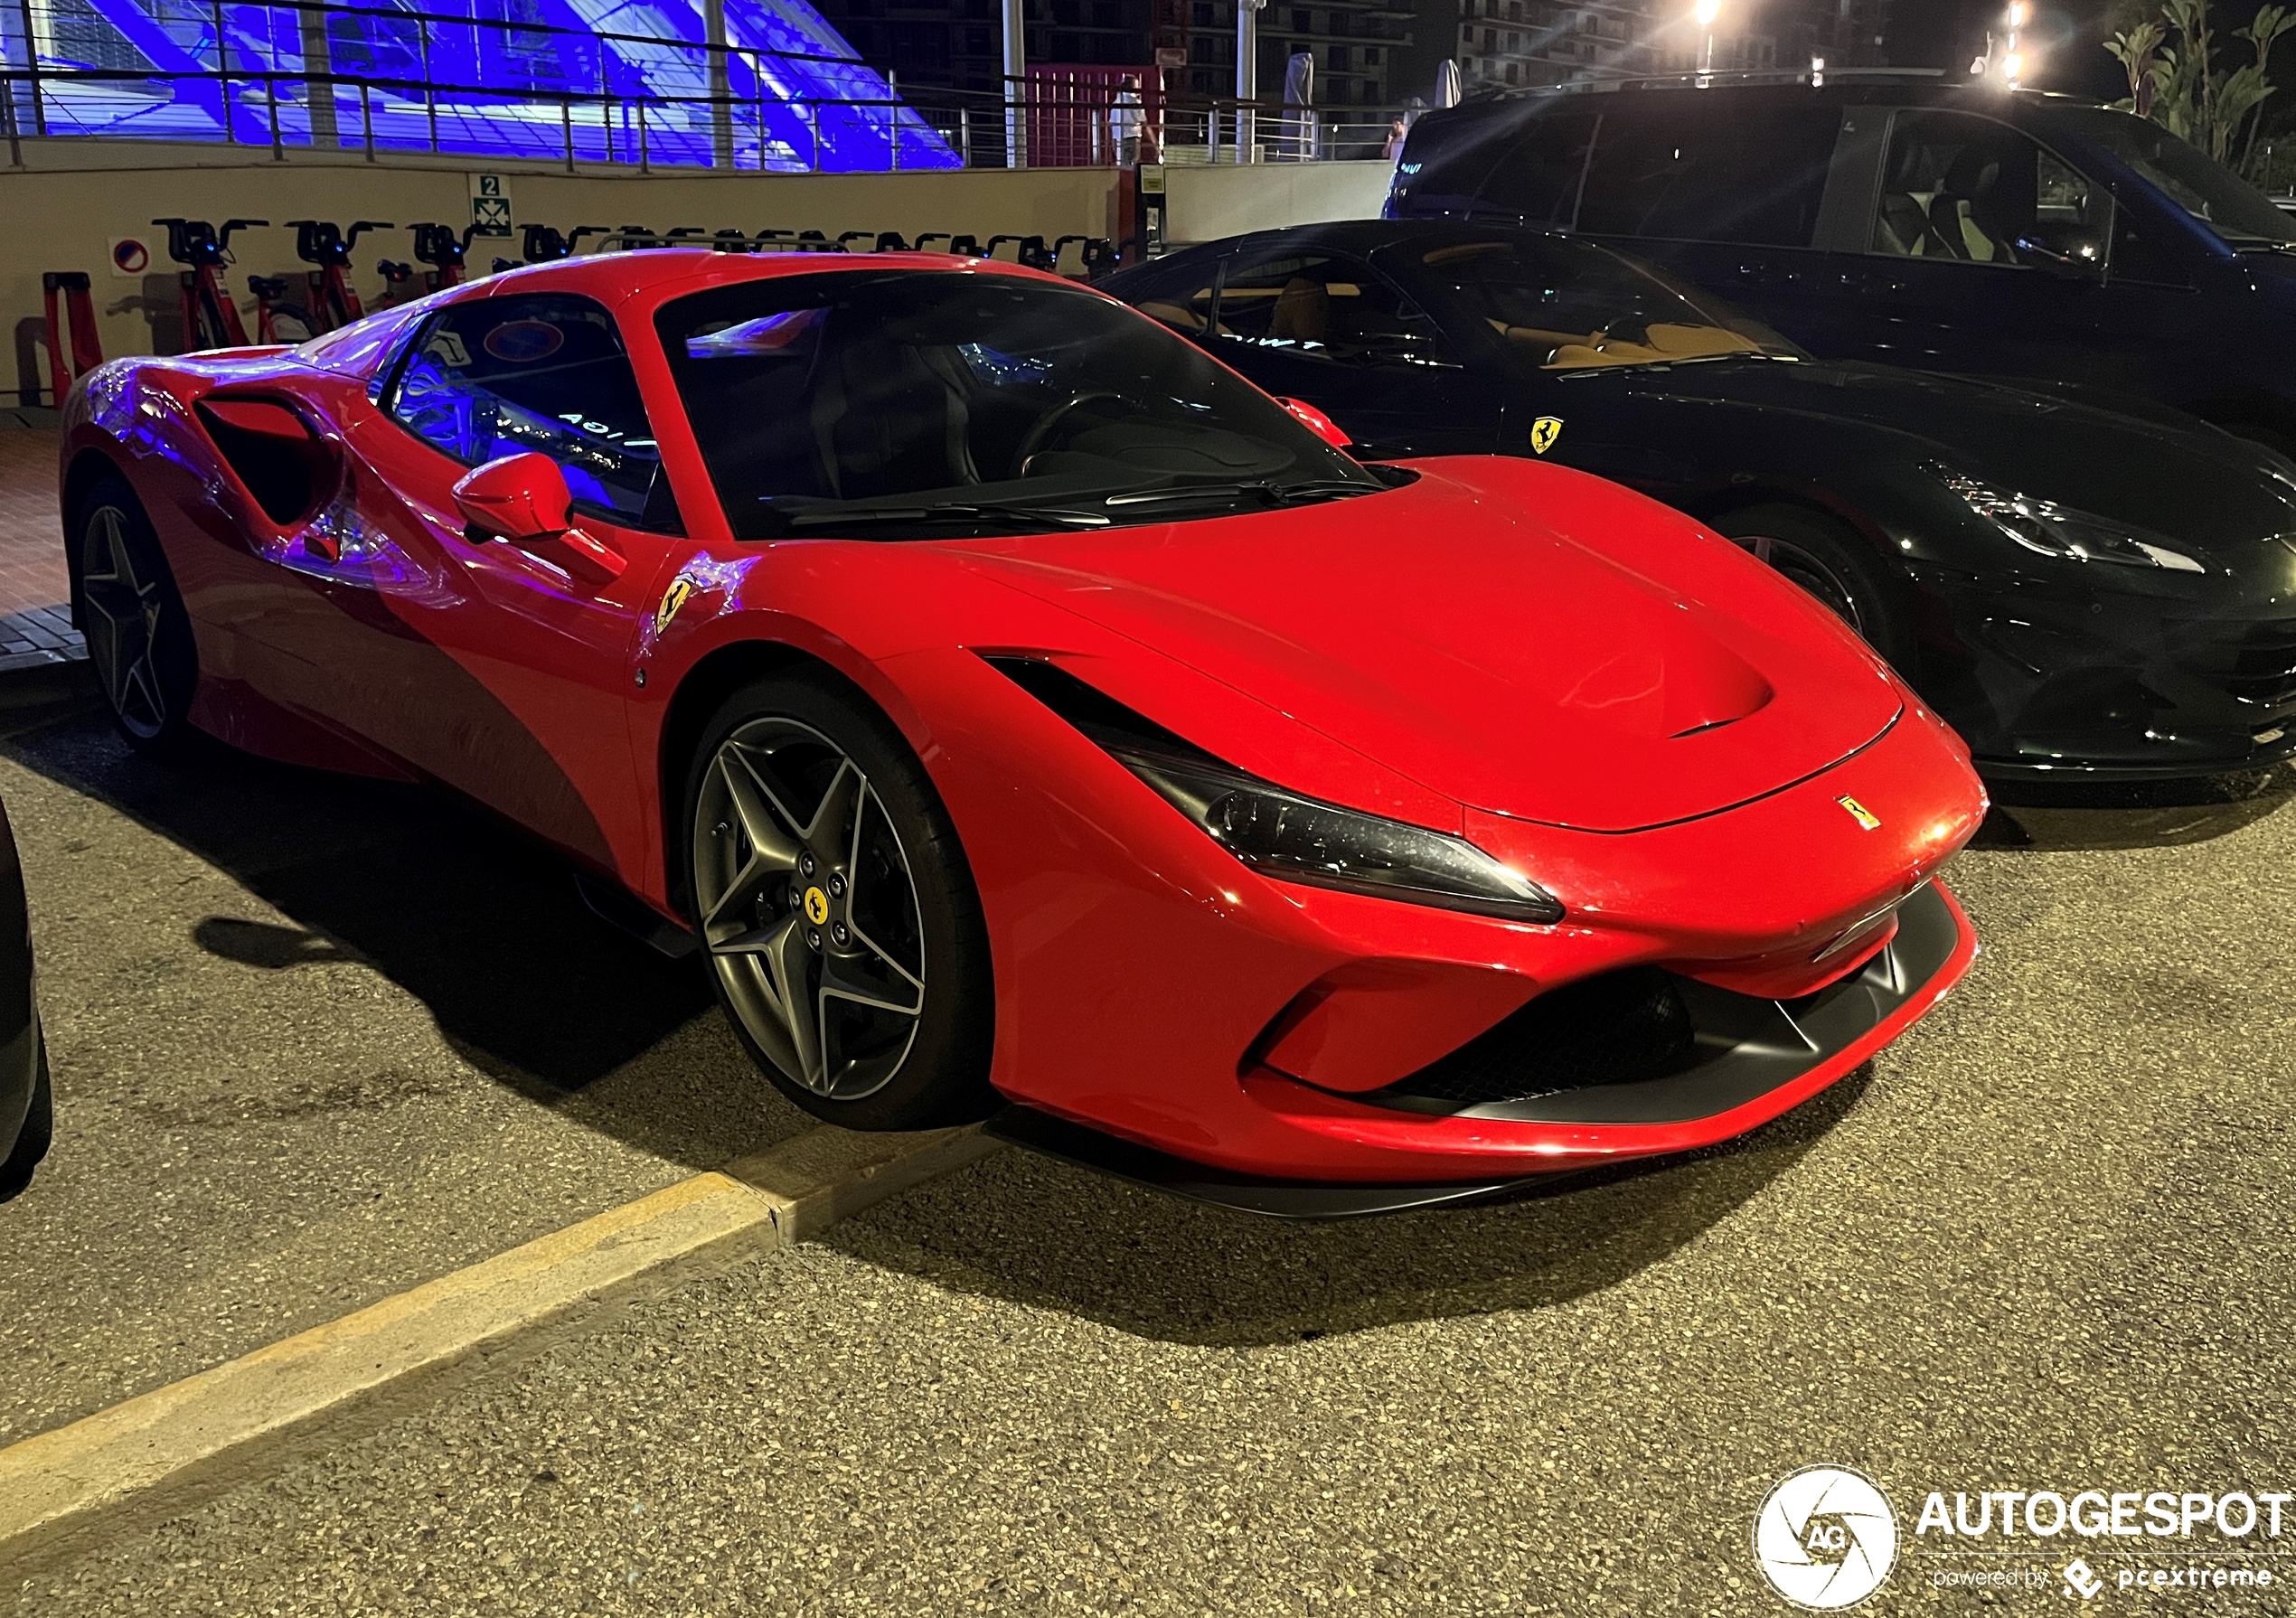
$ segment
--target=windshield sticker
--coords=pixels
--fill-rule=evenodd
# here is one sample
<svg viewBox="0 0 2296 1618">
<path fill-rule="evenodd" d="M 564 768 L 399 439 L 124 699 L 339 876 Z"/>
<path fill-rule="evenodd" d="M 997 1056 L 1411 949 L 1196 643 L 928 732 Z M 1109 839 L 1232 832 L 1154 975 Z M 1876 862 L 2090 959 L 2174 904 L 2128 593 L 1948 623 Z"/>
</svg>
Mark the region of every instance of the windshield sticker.
<svg viewBox="0 0 2296 1618">
<path fill-rule="evenodd" d="M 521 319 L 504 323 L 490 331 L 482 343 L 488 355 L 508 363 L 528 364 L 551 356 L 564 344 L 564 334 L 558 325 L 538 319 Z"/>
</svg>

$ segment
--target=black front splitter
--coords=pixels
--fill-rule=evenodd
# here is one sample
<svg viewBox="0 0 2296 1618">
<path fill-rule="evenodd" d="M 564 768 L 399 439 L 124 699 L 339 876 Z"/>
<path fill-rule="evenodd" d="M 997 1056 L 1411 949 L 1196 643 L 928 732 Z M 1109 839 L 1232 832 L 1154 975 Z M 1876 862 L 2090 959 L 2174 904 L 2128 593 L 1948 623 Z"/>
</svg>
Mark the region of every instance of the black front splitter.
<svg viewBox="0 0 2296 1618">
<path fill-rule="evenodd" d="M 1194 1200 L 1268 1217 L 1303 1220 L 1327 1220 L 1443 1207 L 1461 1207 L 1539 1194 L 1577 1179 L 1582 1171 L 1550 1173 L 1508 1181 L 1426 1185 L 1384 1185 L 1285 1180 L 1227 1171 L 1125 1141 L 1023 1105 L 1008 1105 L 987 1121 L 986 1132 L 1010 1143 Z"/>
</svg>

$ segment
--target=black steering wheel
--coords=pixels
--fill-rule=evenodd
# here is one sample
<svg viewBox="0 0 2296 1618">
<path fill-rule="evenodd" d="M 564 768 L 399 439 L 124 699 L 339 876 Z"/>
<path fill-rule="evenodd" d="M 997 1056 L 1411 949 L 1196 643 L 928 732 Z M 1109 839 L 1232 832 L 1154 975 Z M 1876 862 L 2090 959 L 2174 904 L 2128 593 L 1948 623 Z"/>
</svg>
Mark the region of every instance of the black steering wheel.
<svg viewBox="0 0 2296 1618">
<path fill-rule="evenodd" d="M 1012 464 L 1016 475 L 1025 475 L 1026 462 L 1042 447 L 1056 427 L 1071 413 L 1086 404 L 1101 400 L 1123 400 L 1120 392 L 1109 390 L 1088 390 L 1074 393 L 1039 419 L 1024 437 L 1015 452 Z"/>
</svg>

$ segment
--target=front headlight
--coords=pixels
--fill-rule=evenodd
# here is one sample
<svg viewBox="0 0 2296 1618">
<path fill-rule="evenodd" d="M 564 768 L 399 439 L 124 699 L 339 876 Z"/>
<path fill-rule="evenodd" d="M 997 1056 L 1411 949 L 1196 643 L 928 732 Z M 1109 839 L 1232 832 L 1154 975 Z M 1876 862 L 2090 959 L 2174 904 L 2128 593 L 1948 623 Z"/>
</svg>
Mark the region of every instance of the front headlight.
<svg viewBox="0 0 2296 1618">
<path fill-rule="evenodd" d="M 1521 921 L 1552 924 L 1564 918 L 1564 907 L 1546 890 L 1463 839 L 1312 800 L 1212 764 L 1143 748 L 1104 735 L 1096 738 L 1112 755 L 1244 863 L 1273 878 Z"/>
<path fill-rule="evenodd" d="M 1933 461 L 1923 467 L 2014 541 L 2029 550 L 2067 560 L 2093 561 L 2200 573 L 2207 571 L 2203 563 L 2131 527 L 2022 494 L 1999 492 L 1981 481 Z"/>
</svg>

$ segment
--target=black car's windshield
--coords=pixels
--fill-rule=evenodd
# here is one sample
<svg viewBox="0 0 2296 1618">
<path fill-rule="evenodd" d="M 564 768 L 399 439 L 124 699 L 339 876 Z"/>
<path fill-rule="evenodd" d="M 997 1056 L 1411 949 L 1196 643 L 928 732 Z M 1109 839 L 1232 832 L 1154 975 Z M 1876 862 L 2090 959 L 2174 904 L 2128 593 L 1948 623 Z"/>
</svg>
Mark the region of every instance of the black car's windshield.
<svg viewBox="0 0 2296 1618">
<path fill-rule="evenodd" d="M 1606 248 L 1561 236 L 1501 231 L 1482 239 L 1405 245 L 1386 256 L 1408 283 L 1469 320 L 1480 320 L 1506 339 L 1509 351 L 1521 364 L 1549 372 L 1676 364 L 1728 358 L 1801 359 L 1802 353 L 1773 331 Z"/>
<path fill-rule="evenodd" d="M 757 280 L 695 294 L 663 306 L 656 321 L 695 434 L 734 532 L 742 539 L 839 535 L 875 538 L 1044 531 L 1167 521 L 1375 492 L 1388 484 L 1326 444 L 1282 407 L 1153 323 L 1095 294 L 994 273 L 853 270 Z"/>
<path fill-rule="evenodd" d="M 2296 244 L 2296 224 L 2256 188 L 2221 164 L 2159 125 L 2131 114 L 2097 108 L 2052 109 L 2052 118 L 2064 120 L 2083 137 L 2105 149 L 2234 247 L 2275 247 Z"/>
</svg>

